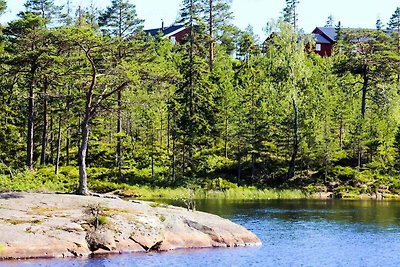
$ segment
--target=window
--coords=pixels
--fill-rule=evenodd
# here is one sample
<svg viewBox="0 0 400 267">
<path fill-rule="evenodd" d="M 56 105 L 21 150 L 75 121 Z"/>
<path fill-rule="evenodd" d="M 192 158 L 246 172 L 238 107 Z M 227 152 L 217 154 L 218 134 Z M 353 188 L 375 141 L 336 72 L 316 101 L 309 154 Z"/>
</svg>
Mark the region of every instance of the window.
<svg viewBox="0 0 400 267">
<path fill-rule="evenodd" d="M 321 51 L 321 44 L 316 44 L 315 51 Z"/>
<path fill-rule="evenodd" d="M 175 36 L 171 36 L 172 45 L 173 43 L 175 46 L 176 42 L 176 37 Z"/>
</svg>

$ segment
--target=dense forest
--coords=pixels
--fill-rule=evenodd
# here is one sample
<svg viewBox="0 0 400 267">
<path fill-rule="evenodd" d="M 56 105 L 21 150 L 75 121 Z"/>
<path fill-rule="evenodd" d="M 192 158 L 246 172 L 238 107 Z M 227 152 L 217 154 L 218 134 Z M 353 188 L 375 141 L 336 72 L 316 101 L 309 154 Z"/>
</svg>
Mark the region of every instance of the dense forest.
<svg viewBox="0 0 400 267">
<path fill-rule="evenodd" d="M 395 10 L 389 22 L 377 21 L 377 29 L 350 29 L 336 23 L 337 40 L 332 57 L 322 57 L 313 52 L 313 38 L 298 29 L 297 14 L 298 0 L 287 0 L 281 18 L 268 24 L 269 38 L 260 41 L 249 26 L 244 32 L 233 25 L 233 17 L 228 0 L 182 0 L 177 22 L 186 26 L 190 32 L 181 43 L 173 44 L 167 37 L 145 35 L 142 21 L 133 4 L 126 0 L 113 0 L 105 11 L 92 7 L 73 10 L 68 0 L 62 8 L 50 0 L 28 0 L 16 19 L 2 26 L 0 37 L 0 190 L 15 188 L 18 179 L 42 183 L 45 189 L 49 180 L 75 185 L 79 194 L 86 194 L 102 181 L 131 185 L 140 184 L 155 186 L 181 186 L 192 183 L 202 186 L 214 185 L 219 188 L 240 185 L 255 185 L 261 188 L 298 188 L 310 190 L 352 190 L 358 193 L 383 191 L 400 193 L 400 7 Z M 5 11 L 6 3 L 0 0 L 0 10 Z M 333 24 L 331 16 L 326 23 Z"/>
</svg>

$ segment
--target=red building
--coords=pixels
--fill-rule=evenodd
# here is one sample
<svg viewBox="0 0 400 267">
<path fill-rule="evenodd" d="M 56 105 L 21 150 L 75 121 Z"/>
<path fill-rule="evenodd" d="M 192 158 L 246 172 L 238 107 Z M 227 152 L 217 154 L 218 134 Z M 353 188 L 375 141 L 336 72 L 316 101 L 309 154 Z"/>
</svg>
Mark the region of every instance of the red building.
<svg viewBox="0 0 400 267">
<path fill-rule="evenodd" d="M 173 26 L 159 28 L 146 30 L 144 32 L 153 36 L 160 34 L 162 35 L 162 38 L 168 38 L 174 43 L 180 43 L 185 36 L 189 35 L 190 31 L 191 30 L 187 29 L 184 25 L 171 25 Z"/>
<path fill-rule="evenodd" d="M 328 57 L 332 55 L 334 45 L 336 42 L 336 29 L 331 27 L 316 27 L 312 32 L 315 38 L 316 43 L 314 49 L 315 52 L 324 57 Z"/>
</svg>

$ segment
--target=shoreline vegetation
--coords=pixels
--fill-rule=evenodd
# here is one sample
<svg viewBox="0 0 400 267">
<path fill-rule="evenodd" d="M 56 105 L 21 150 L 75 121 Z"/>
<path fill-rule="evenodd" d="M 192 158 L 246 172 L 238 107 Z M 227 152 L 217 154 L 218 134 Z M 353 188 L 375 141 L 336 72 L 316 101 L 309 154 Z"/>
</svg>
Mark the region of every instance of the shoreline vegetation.
<svg viewBox="0 0 400 267">
<path fill-rule="evenodd" d="M 89 168 L 89 178 L 88 183 L 90 192 L 105 194 L 109 193 L 118 195 L 123 198 L 147 200 L 168 199 L 180 200 L 184 202 L 193 199 L 215 199 L 248 200 L 291 199 L 327 199 L 332 198 L 341 199 L 373 199 L 382 200 L 387 199 L 400 200 L 400 196 L 393 186 L 396 180 L 392 178 L 391 183 L 386 182 L 369 180 L 369 184 L 360 182 L 363 172 L 358 173 L 354 179 L 359 181 L 348 181 L 347 185 L 334 182 L 324 184 L 320 183 L 298 185 L 299 181 L 295 179 L 288 183 L 275 187 L 264 188 L 256 185 L 239 185 L 221 178 L 188 180 L 184 184 L 166 180 L 151 180 L 147 182 L 135 183 L 129 180 L 121 181 L 113 176 L 113 170 L 107 169 Z M 78 170 L 70 166 L 60 167 L 60 173 L 56 176 L 52 171 L 52 167 L 41 168 L 35 171 L 10 171 L 6 173 L 0 174 L 0 192 L 13 192 L 17 191 L 75 193 L 78 181 Z M 357 186 L 348 185 L 351 183 Z"/>
<path fill-rule="evenodd" d="M 183 1 L 175 22 L 184 26 L 186 33 L 172 41 L 161 34 L 152 35 L 143 30 L 143 22 L 134 5 L 125 0 L 113 1 L 105 10 L 64 10 L 52 0 L 38 1 L 28 0 L 16 19 L 0 26 L 0 190 L 67 192 L 82 195 L 119 191 L 143 198 L 186 196 L 245 199 L 296 198 L 331 195 L 338 198 L 366 196 L 373 198 L 397 198 L 400 193 L 400 71 L 399 27 L 400 8 L 396 9 L 386 29 L 356 29 L 331 21 L 328 28 L 336 45 L 324 56 L 318 54 L 315 36 L 301 33 L 297 26 L 297 0 L 287 0 L 281 17 L 268 23 L 269 38 L 260 40 L 251 27 L 241 30 L 232 24 L 231 0 Z M 6 10 L 5 0 L 0 0 L 0 14 Z"/>
</svg>

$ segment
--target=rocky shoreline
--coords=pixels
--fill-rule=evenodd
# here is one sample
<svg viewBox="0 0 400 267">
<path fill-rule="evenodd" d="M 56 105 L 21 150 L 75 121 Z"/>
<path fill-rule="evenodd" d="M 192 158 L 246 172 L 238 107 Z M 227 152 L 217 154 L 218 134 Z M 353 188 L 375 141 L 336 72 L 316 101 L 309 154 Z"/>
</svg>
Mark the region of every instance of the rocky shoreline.
<svg viewBox="0 0 400 267">
<path fill-rule="evenodd" d="M 128 201 L 117 198 L 110 198 L 61 194 L 27 193 L 0 193 L 0 260 L 40 258 L 86 257 L 95 254 L 110 254 L 161 251 L 194 248 L 259 246 L 261 242 L 258 237 L 243 227 L 215 215 L 194 211 L 172 206 L 142 201 Z"/>
</svg>

